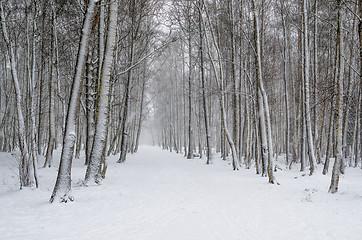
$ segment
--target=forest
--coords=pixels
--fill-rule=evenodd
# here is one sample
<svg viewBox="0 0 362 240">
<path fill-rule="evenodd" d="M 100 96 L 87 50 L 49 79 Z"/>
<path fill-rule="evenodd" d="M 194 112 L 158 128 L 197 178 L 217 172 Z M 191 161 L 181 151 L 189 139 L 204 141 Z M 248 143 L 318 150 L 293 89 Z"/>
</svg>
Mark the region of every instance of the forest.
<svg viewBox="0 0 362 240">
<path fill-rule="evenodd" d="M 338 192 L 340 175 L 345 174 L 346 168 L 361 168 L 362 84 L 362 2 L 358 0 L 349 1 L 335 0 L 143 0 L 47 0 L 31 1 L 1 0 L 0 75 L 0 152 L 13 152 L 18 162 L 18 173 L 20 188 L 39 188 L 38 170 L 59 164 L 56 182 L 49 201 L 73 201 L 71 177 L 73 159 L 78 159 L 84 150 L 85 158 L 84 186 L 97 185 L 107 176 L 108 156 L 118 155 L 118 163 L 126 163 L 127 156 L 138 151 L 142 136 L 149 135 L 153 144 L 182 155 L 187 159 L 202 158 L 208 165 L 219 159 L 229 162 L 232 170 L 251 169 L 272 184 L 279 184 L 274 173 L 283 166 L 286 170 L 295 167 L 309 175 L 331 173 L 329 193 Z M 60 159 L 52 155 L 58 148 L 61 152 Z"/>
<path fill-rule="evenodd" d="M 0 0 L 0 206 L 0 235 L 5 239 L 158 239 L 207 239 L 211 240 L 266 239 L 359 239 L 362 217 L 362 0 L 32 0 Z"/>
</svg>

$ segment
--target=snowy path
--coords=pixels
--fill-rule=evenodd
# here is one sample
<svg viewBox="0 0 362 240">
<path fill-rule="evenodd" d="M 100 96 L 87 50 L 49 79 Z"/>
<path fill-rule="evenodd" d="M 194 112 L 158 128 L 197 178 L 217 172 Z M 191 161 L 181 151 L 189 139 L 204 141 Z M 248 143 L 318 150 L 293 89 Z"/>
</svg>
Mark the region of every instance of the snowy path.
<svg viewBox="0 0 362 240">
<path fill-rule="evenodd" d="M 256 176 L 253 170 L 242 170 L 234 173 L 226 163 L 218 160 L 213 166 L 206 166 L 203 159 L 187 160 L 180 155 L 161 150 L 155 147 L 143 146 L 137 154 L 130 156 L 125 164 L 116 164 L 116 157 L 110 158 L 107 178 L 101 186 L 87 187 L 74 187 L 73 192 L 76 201 L 68 204 L 51 204 L 47 202 L 55 180 L 56 168 L 40 169 L 41 190 L 29 190 L 15 191 L 9 188 L 4 181 L 0 187 L 0 239 L 111 239 L 134 240 L 188 240 L 285 239 L 319 239 L 359 239 L 362 232 L 362 174 L 360 169 L 351 169 L 341 181 L 341 192 L 334 195 L 326 193 L 330 177 L 320 175 L 309 177 L 295 171 L 290 172 L 282 171 L 277 176 L 282 185 L 276 186 L 267 183 L 267 179 Z M 85 169 L 80 160 L 76 161 L 73 170 L 74 184 L 83 177 Z M 7 170 L 1 164 L 2 171 Z"/>
</svg>

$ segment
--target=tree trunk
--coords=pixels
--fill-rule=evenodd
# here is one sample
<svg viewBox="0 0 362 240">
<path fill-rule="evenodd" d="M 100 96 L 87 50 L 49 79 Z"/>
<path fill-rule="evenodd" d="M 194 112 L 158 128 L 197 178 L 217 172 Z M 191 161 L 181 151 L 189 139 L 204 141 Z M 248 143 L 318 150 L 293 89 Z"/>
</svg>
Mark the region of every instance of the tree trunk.
<svg viewBox="0 0 362 240">
<path fill-rule="evenodd" d="M 309 92 L 310 64 L 310 54 L 309 50 L 308 29 L 308 25 L 307 4 L 307 0 L 303 0 L 303 20 L 304 32 L 303 36 L 304 44 L 304 85 L 305 103 L 304 101 L 305 107 L 305 117 L 307 134 L 308 146 L 308 153 L 310 161 L 310 175 L 312 175 L 317 167 L 315 155 L 314 150 L 314 144 L 312 132 L 312 128 L 310 112 L 310 96 Z"/>
<path fill-rule="evenodd" d="M 96 0 L 89 0 L 83 24 L 81 37 L 78 52 L 77 59 L 71 92 L 66 119 L 65 134 L 64 132 L 63 145 L 58 174 L 56 182 L 50 201 L 51 203 L 56 199 L 60 199 L 61 202 L 73 201 L 74 199 L 71 195 L 71 171 L 74 148 L 76 137 L 75 129 L 76 121 L 76 114 L 77 106 L 79 103 L 80 91 L 82 83 L 82 75 L 87 53 L 86 52 L 88 44 L 91 26 L 91 19 L 92 21 Z"/>
<path fill-rule="evenodd" d="M 130 69 L 127 74 L 127 78 L 125 86 L 125 100 L 123 112 L 122 123 L 122 131 L 121 146 L 120 157 L 118 161 L 116 162 L 121 163 L 122 163 L 126 161 L 126 157 L 128 149 L 127 145 L 128 145 L 129 138 L 128 123 L 129 101 L 131 86 L 131 81 L 133 77 L 133 71 L 134 70 Z M 135 31 L 134 27 L 135 23 L 135 0 L 132 0 L 131 6 L 132 16 L 131 30 L 130 35 L 131 33 L 130 40 L 130 50 L 128 58 L 129 62 L 129 67 L 132 67 L 134 62 L 134 54 L 135 42 L 134 44 L 135 38 Z"/>
<path fill-rule="evenodd" d="M 287 66 L 288 58 L 288 38 L 287 34 L 286 17 L 284 13 L 285 4 L 288 4 L 288 0 L 284 4 L 284 0 L 282 0 L 282 15 L 283 35 L 284 44 L 283 49 L 283 73 L 284 85 L 285 97 L 284 95 L 285 103 L 285 116 L 286 120 L 285 125 L 286 123 L 285 134 L 285 143 L 286 161 L 286 165 L 290 164 L 289 163 L 289 136 L 290 128 L 289 130 L 290 125 L 289 120 L 289 104 L 288 91 L 289 71 L 288 73 L 289 67 Z"/>
<path fill-rule="evenodd" d="M 238 102 L 236 74 L 235 66 L 236 62 L 235 54 L 235 31 L 234 6 L 234 2 L 233 0 L 229 0 L 228 2 L 229 6 L 229 11 L 230 25 L 231 23 L 230 30 L 230 36 L 231 58 L 231 74 L 232 96 L 232 120 L 233 140 L 236 150 L 238 150 L 239 149 L 238 144 L 238 134 L 239 130 L 238 115 Z M 239 155 L 236 156 L 239 158 Z M 241 160 L 240 158 L 239 161 Z"/>
<path fill-rule="evenodd" d="M 316 142 L 318 137 L 318 133 L 317 128 L 318 126 L 317 121 L 318 123 L 317 109 L 317 96 L 318 76 L 318 41 L 317 43 L 318 37 L 318 0 L 315 0 L 314 5 L 314 42 L 313 40 L 314 48 L 313 46 L 314 54 L 314 62 L 313 66 L 314 68 L 313 70 L 314 74 L 313 81 L 314 79 L 313 88 L 313 104 L 314 104 L 313 108 L 314 126 L 313 124 L 314 129 L 313 131 L 314 135 L 314 139 Z M 318 157 L 316 160 L 318 164 L 320 163 Z M 318 149 L 315 150 L 318 152 Z M 314 144 L 317 145 L 317 144 L 318 143 Z"/>
<path fill-rule="evenodd" d="M 188 140 L 189 138 L 188 146 L 188 150 L 187 159 L 193 159 L 193 138 L 192 119 L 192 90 L 191 92 L 192 84 L 192 54 L 191 35 L 191 19 L 188 19 L 188 34 L 189 34 L 188 38 L 188 42 L 189 56 L 188 55 L 189 60 L 188 85 Z"/>
<path fill-rule="evenodd" d="M 342 139 L 343 135 L 342 130 L 342 124 L 343 112 L 342 108 L 343 102 L 343 80 L 344 68 L 343 47 L 344 49 L 343 42 L 343 36 L 342 31 L 343 31 L 342 27 L 343 17 L 342 0 L 338 0 L 338 14 L 337 39 L 339 55 L 338 64 L 338 77 L 336 85 L 336 116 L 337 114 L 335 133 L 336 139 L 336 143 L 334 153 L 335 162 L 334 163 L 331 181 L 331 184 L 329 190 L 330 193 L 336 193 L 338 190 L 339 179 L 340 169 L 342 162 L 343 155 L 342 146 Z"/>
<path fill-rule="evenodd" d="M 260 133 L 262 157 L 268 160 L 268 166 L 267 170 L 269 179 L 269 183 L 275 184 L 275 179 L 273 173 L 273 153 L 271 131 L 271 127 L 268 102 L 267 97 L 264 89 L 262 77 L 261 48 L 260 43 L 259 22 L 255 6 L 255 0 L 252 0 L 252 7 L 254 22 L 254 28 L 255 48 L 256 52 L 255 61 L 256 72 L 257 92 L 258 96 L 257 98 L 258 102 L 260 127 Z"/>
<path fill-rule="evenodd" d="M 329 168 L 330 158 L 332 150 L 333 141 L 332 137 L 333 125 L 333 120 L 334 114 L 332 110 L 333 110 L 333 98 L 331 101 L 331 110 L 329 122 L 329 126 L 327 140 L 327 147 L 326 151 L 325 158 L 324 166 L 322 174 L 325 175 L 328 173 Z"/>
<path fill-rule="evenodd" d="M 55 143 L 55 127 L 56 129 L 55 122 L 55 97 L 54 90 L 55 86 L 54 81 L 54 49 L 54 45 L 56 30 L 56 22 L 55 9 L 52 9 L 52 20 L 53 26 L 50 46 L 49 65 L 50 63 L 49 82 L 49 130 L 48 143 L 45 162 L 43 167 L 47 167 L 45 166 L 51 167 L 52 160 L 53 156 L 53 152 Z"/>
<path fill-rule="evenodd" d="M 36 87 L 35 81 L 36 71 L 36 41 L 35 37 L 36 27 L 36 21 L 34 18 L 33 23 L 33 40 L 32 47 L 33 45 L 32 60 L 32 64 L 31 81 L 29 85 L 31 89 L 30 93 L 31 109 L 31 119 L 32 125 L 31 136 L 32 142 L 31 140 L 32 148 L 31 146 L 32 151 L 33 159 L 32 158 L 33 163 L 35 182 L 37 189 L 38 187 L 37 165 L 38 163 L 38 154 L 36 142 L 36 122 L 35 111 L 36 107 L 35 102 L 35 94 L 34 94 Z"/>
<path fill-rule="evenodd" d="M 359 121 L 359 128 L 360 130 L 358 136 L 357 136 L 359 140 L 356 142 L 359 142 L 359 149 L 360 153 L 359 157 L 361 158 L 362 154 L 362 132 L 361 134 L 362 126 L 362 107 L 361 109 L 362 101 L 362 0 L 360 0 L 358 1 L 359 11 L 359 22 L 358 26 L 359 40 L 359 51 L 360 69 L 359 73 L 360 79 L 360 83 L 359 87 L 360 91 L 359 96 L 360 94 L 360 99 L 359 103 L 360 109 L 359 114 L 360 112 Z M 361 167 L 362 169 L 362 165 L 361 163 Z"/>
<path fill-rule="evenodd" d="M 204 35 L 202 28 L 202 15 L 203 1 L 199 0 L 199 31 L 200 41 L 199 45 L 200 59 L 201 82 L 202 92 L 202 102 L 204 114 L 205 133 L 206 137 L 206 164 L 210 164 L 212 161 L 211 151 L 210 140 L 211 137 L 209 131 L 208 111 L 207 107 L 206 92 L 206 87 L 205 74 L 204 63 L 203 42 L 203 33 Z"/>
<path fill-rule="evenodd" d="M 93 76 L 93 66 L 92 62 L 93 58 L 93 51 L 89 46 L 88 51 L 88 57 L 86 65 L 86 120 L 87 121 L 86 128 L 86 138 L 85 161 L 85 165 L 89 164 L 94 137 L 95 121 L 94 123 L 95 101 L 96 90 L 95 87 L 95 80 Z"/>
<path fill-rule="evenodd" d="M 134 152 L 137 152 L 138 150 L 140 137 L 141 133 L 143 118 L 143 112 L 145 91 L 146 79 L 146 64 L 145 62 L 143 73 L 141 91 L 140 108 L 139 112 L 138 129 L 137 127 L 136 141 L 135 145 Z"/>
<path fill-rule="evenodd" d="M 94 139 L 91 154 L 90 161 L 88 165 L 87 170 L 85 177 L 84 183 L 86 184 L 94 182 L 94 183 L 98 184 L 100 180 L 100 172 L 101 160 L 105 146 L 106 142 L 108 116 L 109 112 L 109 100 L 110 84 L 111 70 L 113 62 L 117 23 L 118 1 L 112 1 L 109 5 L 109 12 L 108 27 L 106 45 L 104 59 L 102 66 L 102 70 L 101 77 L 99 85 L 97 103 L 97 110 Z"/>
</svg>

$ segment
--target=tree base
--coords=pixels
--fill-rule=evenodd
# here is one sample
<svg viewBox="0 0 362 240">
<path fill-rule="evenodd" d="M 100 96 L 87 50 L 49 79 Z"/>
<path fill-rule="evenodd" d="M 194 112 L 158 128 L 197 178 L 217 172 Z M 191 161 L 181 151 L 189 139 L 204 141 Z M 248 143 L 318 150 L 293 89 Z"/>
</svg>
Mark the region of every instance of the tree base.
<svg viewBox="0 0 362 240">
<path fill-rule="evenodd" d="M 65 195 L 61 197 L 57 196 L 51 196 L 50 200 L 48 201 L 51 203 L 53 203 L 57 198 L 59 201 L 59 203 L 67 203 L 69 200 L 69 202 L 73 202 L 74 201 L 74 197 L 69 195 Z"/>
</svg>

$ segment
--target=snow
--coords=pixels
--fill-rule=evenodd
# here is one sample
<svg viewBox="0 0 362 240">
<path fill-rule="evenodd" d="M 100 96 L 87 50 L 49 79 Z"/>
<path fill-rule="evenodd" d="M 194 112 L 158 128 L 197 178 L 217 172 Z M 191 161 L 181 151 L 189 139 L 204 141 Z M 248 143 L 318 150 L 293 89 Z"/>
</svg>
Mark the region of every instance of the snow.
<svg viewBox="0 0 362 240">
<path fill-rule="evenodd" d="M 214 165 L 205 165 L 205 159 L 185 159 L 182 155 L 173 153 L 149 146 L 141 146 L 137 154 L 130 155 L 125 163 L 117 165 L 118 156 L 107 158 L 109 163 L 107 177 L 100 186 L 83 187 L 78 184 L 85 175 L 84 156 L 73 161 L 73 190 L 74 202 L 50 204 L 48 201 L 56 179 L 57 167 L 38 169 L 40 189 L 28 189 L 18 190 L 17 164 L 14 157 L 6 153 L 0 153 L 0 239 L 78 239 L 167 240 L 206 240 L 291 239 L 319 239 L 360 239 L 362 220 L 362 169 L 347 168 L 346 174 L 341 176 L 339 192 L 335 194 L 328 194 L 330 175 L 324 176 L 318 173 L 312 176 L 298 171 L 297 166 L 292 171 L 280 170 L 274 174 L 281 185 L 271 185 L 266 178 L 255 175 L 255 169 L 234 171 L 228 163 L 214 158 Z M 54 159 L 60 159 L 60 149 L 55 152 Z M 279 167 L 286 169 L 280 163 L 276 162 Z"/>
</svg>

